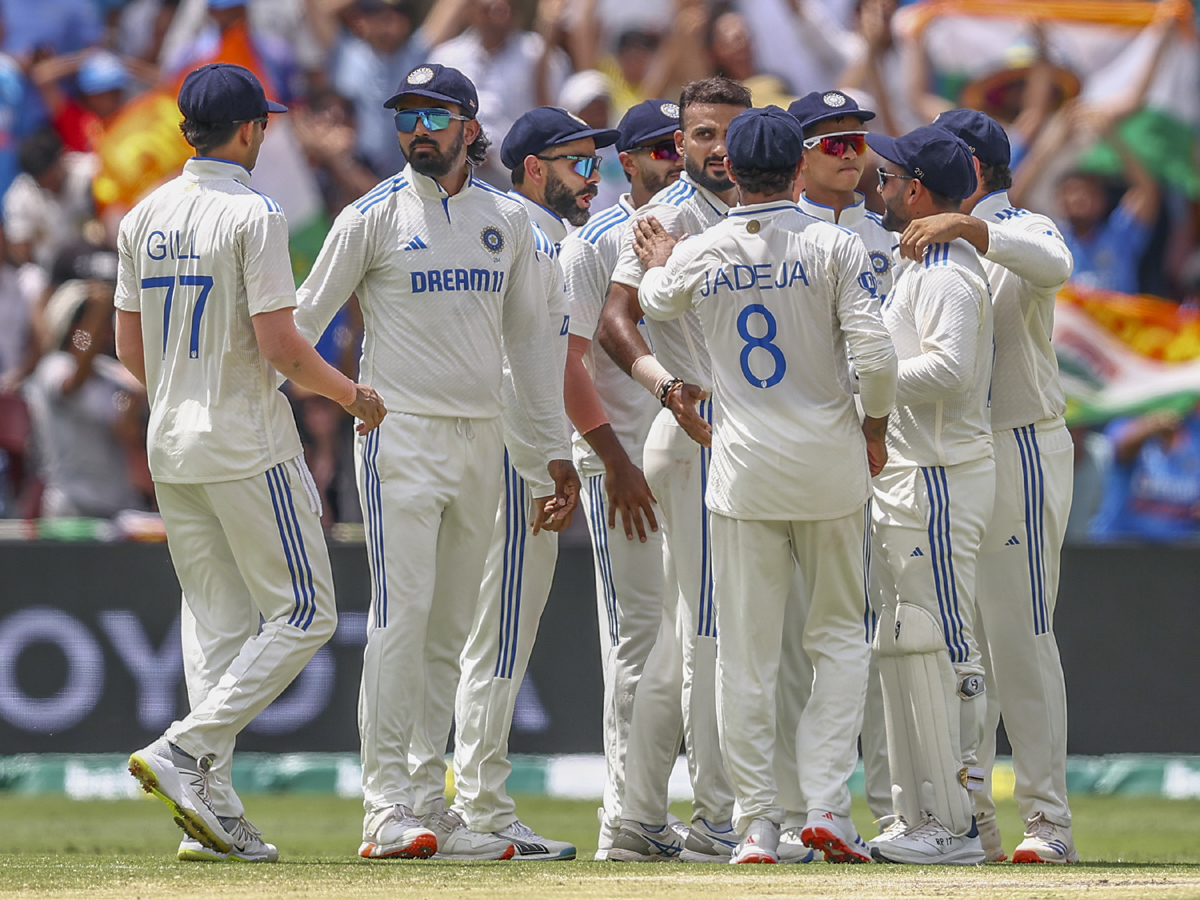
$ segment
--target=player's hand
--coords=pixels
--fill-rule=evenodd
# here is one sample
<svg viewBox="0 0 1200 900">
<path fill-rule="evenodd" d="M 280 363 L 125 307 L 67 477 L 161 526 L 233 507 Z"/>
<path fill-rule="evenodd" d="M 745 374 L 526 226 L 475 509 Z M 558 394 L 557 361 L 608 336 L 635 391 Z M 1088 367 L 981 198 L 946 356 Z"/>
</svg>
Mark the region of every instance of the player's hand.
<svg viewBox="0 0 1200 900">
<path fill-rule="evenodd" d="M 569 526 L 574 511 L 577 505 L 581 484 L 579 477 L 572 462 L 568 460 L 551 460 L 547 468 L 555 484 L 556 492 L 554 496 L 540 503 L 535 509 L 535 517 L 532 527 L 532 534 L 536 535 L 542 530 L 557 532 Z"/>
<path fill-rule="evenodd" d="M 667 232 L 654 216 L 647 216 L 634 222 L 634 248 L 644 268 L 648 269 L 664 266 L 678 240 Z"/>
<path fill-rule="evenodd" d="M 617 511 L 621 516 L 623 529 L 628 540 L 633 540 L 635 530 L 641 543 L 647 541 L 645 525 L 648 521 L 651 531 L 658 531 L 658 526 L 653 507 L 657 502 L 650 489 L 641 470 L 627 458 L 616 466 L 606 468 L 605 486 L 609 502 L 608 527 L 615 530 Z"/>
<path fill-rule="evenodd" d="M 886 416 L 881 418 L 866 417 L 862 424 L 862 430 L 866 439 L 869 470 L 871 477 L 877 476 L 884 468 L 888 459 L 888 454 L 886 446 L 886 432 L 888 419 Z"/>
<path fill-rule="evenodd" d="M 958 213 L 942 213 L 914 220 L 907 226 L 900 239 L 900 252 L 902 257 L 919 262 L 923 260 L 925 251 L 929 244 L 952 241 L 962 236 L 965 216 Z"/>
<path fill-rule="evenodd" d="M 356 388 L 356 398 L 352 403 L 343 405 L 344 409 L 356 418 L 362 420 L 356 427 L 357 434 L 365 435 L 377 427 L 383 420 L 387 413 L 383 400 L 374 389 L 366 385 L 358 384 Z"/>
<path fill-rule="evenodd" d="M 698 404 L 709 397 L 707 392 L 695 385 L 684 383 L 671 391 L 668 397 L 666 406 L 674 415 L 678 423 L 695 442 L 705 447 L 711 447 L 711 425 L 699 415 Z"/>
</svg>

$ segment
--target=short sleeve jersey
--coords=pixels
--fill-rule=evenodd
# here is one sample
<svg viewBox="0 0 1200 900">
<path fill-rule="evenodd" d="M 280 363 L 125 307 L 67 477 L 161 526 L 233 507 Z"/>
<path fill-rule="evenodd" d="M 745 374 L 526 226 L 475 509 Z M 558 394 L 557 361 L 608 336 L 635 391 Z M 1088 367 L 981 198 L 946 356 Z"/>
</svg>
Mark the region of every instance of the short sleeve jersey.
<svg viewBox="0 0 1200 900">
<path fill-rule="evenodd" d="M 118 309 L 140 314 L 150 408 L 148 447 L 150 472 L 156 481 L 188 483 L 249 478 L 302 453 L 290 406 L 276 387 L 276 372 L 261 354 L 250 317 L 296 305 L 295 290 L 289 256 L 287 223 L 277 202 L 249 188 L 249 173 L 236 163 L 196 157 L 186 162 L 183 173 L 145 198 L 122 221 L 118 235 L 119 269 L 115 301 Z"/>
</svg>

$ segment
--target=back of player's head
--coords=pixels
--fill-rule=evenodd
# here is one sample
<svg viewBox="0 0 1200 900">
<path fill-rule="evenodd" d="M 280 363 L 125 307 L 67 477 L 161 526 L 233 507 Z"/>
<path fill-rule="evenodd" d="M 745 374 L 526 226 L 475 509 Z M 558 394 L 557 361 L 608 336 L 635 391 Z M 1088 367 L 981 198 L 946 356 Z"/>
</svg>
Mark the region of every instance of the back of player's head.
<svg viewBox="0 0 1200 900">
<path fill-rule="evenodd" d="M 1011 152 L 1008 136 L 1002 126 L 991 117 L 978 110 L 960 108 L 941 113 L 934 121 L 935 126 L 944 128 L 963 140 L 980 163 L 980 176 L 985 188 L 989 192 L 1005 190 L 1012 185 Z"/>
<path fill-rule="evenodd" d="M 252 71 L 239 65 L 218 62 L 199 67 L 186 76 L 179 92 L 178 105 L 186 120 L 207 124 L 243 123 L 274 113 L 287 112 L 287 107 L 267 99 L 262 84 Z"/>
<path fill-rule="evenodd" d="M 687 107 L 694 105 L 727 105 L 748 109 L 753 106 L 751 92 L 743 85 L 738 82 L 723 76 L 715 76 L 705 79 L 691 82 L 684 87 L 680 99 L 680 128 L 684 129 Z"/>
<path fill-rule="evenodd" d="M 18 156 L 19 164 L 22 170 L 36 178 L 42 175 L 53 166 L 63 153 L 63 144 L 57 133 L 52 128 L 46 127 L 34 132 L 22 141 Z"/>
<path fill-rule="evenodd" d="M 775 105 L 764 108 L 751 108 L 735 116 L 730 123 L 726 137 L 726 151 L 732 173 L 743 193 L 760 194 L 774 194 L 789 192 L 796 177 L 797 166 L 803 153 L 803 131 L 794 116 Z"/>
</svg>

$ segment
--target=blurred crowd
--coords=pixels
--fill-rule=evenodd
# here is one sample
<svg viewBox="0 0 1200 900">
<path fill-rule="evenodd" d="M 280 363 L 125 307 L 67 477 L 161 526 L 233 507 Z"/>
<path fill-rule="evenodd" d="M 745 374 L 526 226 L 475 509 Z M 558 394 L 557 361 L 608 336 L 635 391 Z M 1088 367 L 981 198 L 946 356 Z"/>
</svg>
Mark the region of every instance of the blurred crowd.
<svg viewBox="0 0 1200 900">
<path fill-rule="evenodd" d="M 0 518 L 113 517 L 123 510 L 154 510 L 144 448 L 145 394 L 113 357 L 114 234 L 121 207 L 97 207 L 91 185 L 101 167 L 96 148 L 135 98 L 214 58 L 230 29 L 243 29 L 274 96 L 289 105 L 288 126 L 320 196 L 323 222 L 404 165 L 391 118 L 382 105 L 410 70 L 428 60 L 462 69 L 479 89 L 481 123 L 497 149 L 515 118 L 536 105 L 560 105 L 598 128 L 614 125 L 628 107 L 652 97 L 674 97 L 688 81 L 719 73 L 747 84 L 757 105 L 783 105 L 812 90 L 839 88 L 880 114 L 870 126 L 898 135 L 959 104 L 980 107 L 1006 124 L 1014 147 L 1012 203 L 1054 216 L 1074 252 L 1076 285 L 1126 293 L 1149 293 L 1200 309 L 1200 264 L 1194 124 L 1146 120 L 1147 99 L 1172 53 L 1195 53 L 1194 20 L 1180 22 L 1177 4 L 1165 2 L 1138 38 L 1147 47 L 1116 91 L 1091 90 L 1086 73 L 1075 71 L 1051 22 L 1007 22 L 1003 66 L 965 84 L 938 71 L 935 30 L 904 27 L 896 0 L 457 0 L 37 0 L 0 0 L 0 225 Z M 1158 479 L 1156 491 L 1191 497 L 1172 506 L 1173 527 L 1135 533 L 1152 538 L 1200 533 L 1200 433 L 1193 415 L 1122 421 L 1078 440 L 1080 474 L 1071 539 L 1086 538 L 1090 522 L 1111 519 L 1117 500 Z M 335 404 L 291 390 L 313 473 L 324 495 L 327 524 L 361 518 L 353 484 L 350 421 Z M 352 303 L 319 345 L 324 356 L 353 374 L 361 325 Z M 612 204 L 627 187 L 614 152 L 605 152 L 597 210 Z M 965 20 L 962 46 L 989 42 L 990 20 Z M 499 159 L 488 159 L 481 175 L 503 189 L 511 185 Z M 868 206 L 876 202 L 874 167 L 869 165 Z"/>
</svg>

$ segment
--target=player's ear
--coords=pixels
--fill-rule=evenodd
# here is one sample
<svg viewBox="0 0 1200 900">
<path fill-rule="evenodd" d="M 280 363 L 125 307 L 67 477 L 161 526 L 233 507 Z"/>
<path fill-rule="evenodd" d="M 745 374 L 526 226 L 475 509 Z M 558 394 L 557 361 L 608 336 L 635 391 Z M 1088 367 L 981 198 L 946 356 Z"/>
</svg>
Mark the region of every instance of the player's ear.
<svg viewBox="0 0 1200 900">
<path fill-rule="evenodd" d="M 470 119 L 464 123 L 464 142 L 468 146 L 474 142 L 481 132 L 481 126 L 477 119 Z"/>
<path fill-rule="evenodd" d="M 527 178 L 540 187 L 545 181 L 545 164 L 536 155 L 530 154 L 525 157 L 523 164 Z"/>
<path fill-rule="evenodd" d="M 736 185 L 738 179 L 736 178 L 730 161 L 728 157 L 724 155 L 723 160 L 723 164 L 725 168 L 727 178 Z"/>
<path fill-rule="evenodd" d="M 627 152 L 619 152 L 618 158 L 625 172 L 631 179 L 638 174 L 638 167 L 635 155 Z"/>
</svg>

